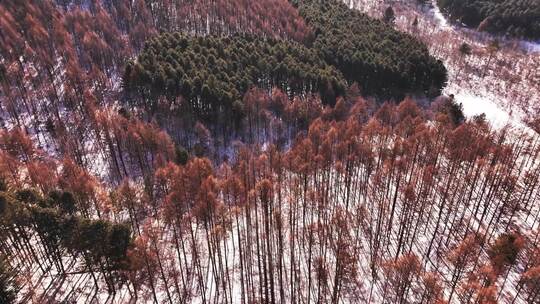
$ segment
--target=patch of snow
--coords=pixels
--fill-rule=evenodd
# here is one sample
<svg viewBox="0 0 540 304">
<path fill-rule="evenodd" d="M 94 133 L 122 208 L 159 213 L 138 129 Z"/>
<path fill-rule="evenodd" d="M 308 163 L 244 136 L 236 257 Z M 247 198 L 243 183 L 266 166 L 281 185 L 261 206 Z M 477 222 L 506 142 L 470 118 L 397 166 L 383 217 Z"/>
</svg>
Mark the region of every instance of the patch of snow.
<svg viewBox="0 0 540 304">
<path fill-rule="evenodd" d="M 468 118 L 478 115 L 485 114 L 486 118 L 495 129 L 500 129 L 508 125 L 519 126 L 523 126 L 522 122 L 518 119 L 499 107 L 494 101 L 489 98 L 476 95 L 470 92 L 465 91 L 461 91 L 455 94 L 454 94 L 457 102 L 462 104 L 464 115 Z"/>
<path fill-rule="evenodd" d="M 540 53 L 540 41 L 521 41 L 521 45 L 523 49 L 527 51 L 529 53 Z"/>
</svg>

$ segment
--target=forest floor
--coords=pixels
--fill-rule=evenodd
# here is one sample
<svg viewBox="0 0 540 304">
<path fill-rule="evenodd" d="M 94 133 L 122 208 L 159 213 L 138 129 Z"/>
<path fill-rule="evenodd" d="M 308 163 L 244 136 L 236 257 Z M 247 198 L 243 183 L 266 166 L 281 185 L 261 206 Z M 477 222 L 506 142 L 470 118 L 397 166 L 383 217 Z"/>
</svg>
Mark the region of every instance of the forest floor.
<svg viewBox="0 0 540 304">
<path fill-rule="evenodd" d="M 425 42 L 434 56 L 443 61 L 449 72 L 448 84 L 444 91 L 445 94 L 454 94 L 458 103 L 462 103 L 465 115 L 469 117 L 484 113 L 494 127 L 500 128 L 508 124 L 521 128 L 529 118 L 540 112 L 540 57 L 540 42 L 527 41 L 495 36 L 462 27 L 447 20 L 435 4 L 420 6 L 416 1 L 362 0 L 343 0 L 346 4 L 376 18 L 381 18 L 384 10 L 391 5 L 396 15 L 395 28 L 410 33 Z M 462 43 L 471 45 L 472 53 L 467 56 L 460 56 L 459 49 Z M 499 43 L 499 49 L 491 53 L 487 47 L 496 39 Z M 412 25 L 416 17 L 419 25 Z"/>
</svg>

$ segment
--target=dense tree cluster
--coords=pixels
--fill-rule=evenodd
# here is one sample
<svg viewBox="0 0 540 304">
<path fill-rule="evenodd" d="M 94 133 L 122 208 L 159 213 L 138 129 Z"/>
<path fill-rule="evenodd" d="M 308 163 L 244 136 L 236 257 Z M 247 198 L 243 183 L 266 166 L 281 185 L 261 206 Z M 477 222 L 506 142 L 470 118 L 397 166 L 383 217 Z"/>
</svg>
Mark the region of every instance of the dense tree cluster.
<svg viewBox="0 0 540 304">
<path fill-rule="evenodd" d="M 308 24 L 315 32 L 314 48 L 319 51 L 326 60 L 338 68 L 350 82 L 356 82 L 361 86 L 364 93 L 371 94 L 380 94 L 384 96 L 399 96 L 405 93 L 429 93 L 435 95 L 439 93 L 446 83 L 446 70 L 441 62 L 430 56 L 427 48 L 423 43 L 409 35 L 405 34 L 393 29 L 389 24 L 369 17 L 359 12 L 350 9 L 342 2 L 335 0 L 328 1 L 308 0 L 293 1 Z"/>
<path fill-rule="evenodd" d="M 453 19 L 459 21 L 468 26 L 477 28 L 482 31 L 486 31 L 491 33 L 504 34 L 521 38 L 536 39 L 540 39 L 540 2 L 536 0 L 499 0 L 495 1 L 489 0 L 437 0 L 438 5 Z"/>
<path fill-rule="evenodd" d="M 10 256 L 17 256 L 17 263 L 34 263 L 43 269 L 45 261 L 52 262 L 59 274 L 66 274 L 66 256 L 74 258 L 81 256 L 84 263 L 83 271 L 92 273 L 97 271 L 105 275 L 108 288 L 112 292 L 117 284 L 115 277 L 119 271 L 127 269 L 128 265 L 127 253 L 132 241 L 130 227 L 123 224 L 117 224 L 104 220 L 93 220 L 74 214 L 75 203 L 73 198 L 69 192 L 59 193 L 53 192 L 46 198 L 42 198 L 38 192 L 26 189 L 17 189 L 15 193 L 9 191 L 0 193 L 0 201 L 2 205 L 0 216 L 0 229 L 3 233 L 1 242 L 6 254 Z"/>
<path fill-rule="evenodd" d="M 280 67 L 295 75 L 329 79 L 329 83 L 311 83 L 294 80 L 289 83 L 261 84 L 266 89 L 281 88 L 289 99 L 302 88 L 308 92 L 323 92 L 322 99 L 334 103 L 331 96 L 340 94 L 341 89 L 324 90 L 323 86 L 332 85 L 333 76 L 306 66 L 316 53 L 297 44 L 273 39 L 296 40 L 309 43 L 313 36 L 293 6 L 286 1 L 223 1 L 78 1 L 19 1 L 8 0 L 0 2 L 0 86 L 1 110 L 0 121 L 7 129 L 19 128 L 47 152 L 60 158 L 68 157 L 76 164 L 100 175 L 109 169 L 115 172 L 106 177 L 116 181 L 135 172 L 147 175 L 154 165 L 154 161 L 171 157 L 171 142 L 164 142 L 160 127 L 165 129 L 176 143 L 181 144 L 191 153 L 197 147 L 208 145 L 199 140 L 202 128 L 194 128 L 198 119 L 179 105 L 189 105 L 183 98 L 172 101 L 158 97 L 158 115 L 153 117 L 135 108 L 120 109 L 116 107 L 121 92 L 120 79 L 129 58 L 136 57 L 146 41 L 163 31 L 180 30 L 196 36 L 211 34 L 227 36 L 238 32 L 257 35 L 257 39 L 281 45 L 292 45 L 299 53 L 286 55 L 305 63 L 290 67 L 285 60 Z M 227 122 L 235 121 L 236 125 L 245 126 L 253 121 L 254 116 L 246 117 L 258 109 L 248 109 L 242 92 L 236 88 L 241 82 L 228 87 L 208 90 L 204 93 L 226 92 L 225 98 L 233 97 L 229 93 L 238 93 L 222 114 L 216 126 L 207 125 L 213 137 L 219 135 L 211 144 L 227 144 L 226 138 L 255 138 L 262 134 L 233 133 L 234 125 Z M 281 97 L 276 100 L 280 103 L 266 112 L 256 114 L 265 116 L 265 122 L 281 125 L 280 138 L 285 139 L 296 132 L 280 121 L 281 114 L 289 115 L 286 120 L 305 129 L 308 124 L 307 118 L 319 110 L 307 109 L 302 100 L 319 107 L 316 95 L 304 94 L 293 99 L 293 103 L 284 103 Z M 203 93 L 203 83 L 213 79 L 220 83 L 223 75 L 213 73 L 209 68 L 201 80 L 195 87 Z M 331 75 L 335 73 L 338 84 L 342 82 L 342 77 L 330 67 Z M 141 117 L 146 120 L 156 119 L 157 124 L 140 122 Z M 231 7 L 237 4 L 237 11 L 230 17 Z M 199 13 L 215 9 L 216 15 Z M 140 100 L 142 94 L 132 95 L 134 101 Z M 203 112 L 210 108 L 195 104 Z M 184 14 L 187 9 L 187 16 L 180 18 L 175 14 Z M 170 72 L 165 64 L 163 72 Z M 320 68 L 326 65 L 320 60 Z M 213 100 L 217 105 L 223 101 Z M 269 60 L 268 65 L 276 63 Z"/>
<path fill-rule="evenodd" d="M 179 95 L 187 102 L 187 109 L 193 111 L 198 117 L 215 119 L 219 113 L 224 113 L 228 120 L 232 117 L 241 117 L 243 113 L 242 97 L 251 87 L 256 86 L 269 90 L 275 87 L 280 88 L 291 96 L 312 93 L 320 93 L 326 103 L 334 103 L 337 94 L 344 93 L 345 81 L 340 72 L 321 59 L 316 52 L 297 43 L 251 37 L 235 36 L 222 38 L 213 36 L 201 37 L 185 36 L 179 33 L 162 35 L 147 42 L 144 49 L 137 59 L 127 65 L 123 80 L 124 87 L 144 102 L 154 104 L 160 95 L 174 102 Z"/>
</svg>

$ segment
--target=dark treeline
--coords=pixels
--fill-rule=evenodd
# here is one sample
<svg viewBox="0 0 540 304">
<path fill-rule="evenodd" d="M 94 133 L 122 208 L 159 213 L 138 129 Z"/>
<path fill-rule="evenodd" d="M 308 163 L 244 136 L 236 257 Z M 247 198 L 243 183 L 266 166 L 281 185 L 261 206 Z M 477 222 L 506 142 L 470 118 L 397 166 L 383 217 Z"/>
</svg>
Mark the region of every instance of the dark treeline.
<svg viewBox="0 0 540 304">
<path fill-rule="evenodd" d="M 127 253 L 132 244 L 130 226 L 123 224 L 118 224 L 105 220 L 95 220 L 82 216 L 82 210 L 78 210 L 78 205 L 74 196 L 70 192 L 52 191 L 45 198 L 37 191 L 19 188 L 8 189 L 4 187 L 0 193 L 0 230 L 2 234 L 0 245 L 3 254 L 10 257 L 10 263 L 6 263 L 2 259 L 2 271 L 11 267 L 15 270 L 20 270 L 33 264 L 39 269 L 49 275 L 66 276 L 67 270 L 90 274 L 96 284 L 98 280 L 95 273 L 103 275 L 109 292 L 114 292 L 115 288 L 119 285 L 121 272 L 128 270 L 129 264 Z M 0 299 L 5 297 L 6 301 L 1 303 L 12 303 L 13 297 L 9 301 L 7 292 L 2 296 L 0 290 Z M 80 261 L 79 269 L 73 269 L 74 261 Z M 2 285 L 8 284 L 7 279 L 3 279 Z M 7 290 L 13 293 L 14 286 Z"/>
<path fill-rule="evenodd" d="M 540 2 L 536 0 L 499 0 L 495 1 L 491 0 L 438 0 L 437 3 L 453 20 L 459 21 L 468 26 L 477 28 L 481 31 L 486 31 L 492 33 L 509 35 L 521 38 L 536 39 L 540 39 Z"/>
<path fill-rule="evenodd" d="M 304 46 L 293 42 L 250 36 L 243 34 L 229 37 L 215 36 L 201 37 L 183 33 L 167 33 L 149 40 L 137 58 L 127 64 L 123 79 L 123 86 L 127 94 L 124 99 L 131 111 L 136 112 L 141 105 L 145 116 L 155 120 L 170 133 L 177 143 L 189 149 L 192 147 L 193 137 L 201 137 L 195 126 L 199 120 L 205 123 L 211 135 L 226 146 L 230 139 L 247 138 L 246 129 L 240 130 L 250 120 L 245 118 L 250 110 L 243 95 L 254 86 L 270 91 L 277 87 L 291 99 L 295 96 L 304 97 L 311 93 L 318 93 L 325 104 L 335 104 L 337 96 L 343 96 L 347 86 L 357 82 L 362 94 L 372 94 L 382 98 L 402 98 L 406 93 L 438 95 L 446 82 L 446 71 L 442 63 L 430 56 L 424 44 L 408 35 L 400 33 L 386 23 L 356 12 L 337 2 L 306 2 L 296 3 L 311 27 L 315 28 L 314 37 Z M 267 113 L 280 119 L 281 113 L 272 109 Z M 252 138 L 252 125 L 248 137 Z"/>
<path fill-rule="evenodd" d="M 339 71 L 325 63 L 316 52 L 297 43 L 253 37 L 236 36 L 221 38 L 212 36 L 202 37 L 193 37 L 175 33 L 162 35 L 147 42 L 142 52 L 135 61 L 129 63 L 126 68 L 123 80 L 124 88 L 131 93 L 128 100 L 131 104 L 140 100 L 145 108 L 154 112 L 158 97 L 165 96 L 171 103 L 169 110 L 174 106 L 185 106 L 183 110 L 192 111 L 198 119 L 222 123 L 233 121 L 238 122 L 244 115 L 243 95 L 252 87 L 257 86 L 268 91 L 275 87 L 282 89 L 290 96 L 312 93 L 320 93 L 325 103 L 333 104 L 337 95 L 344 94 L 345 81 Z M 175 105 L 178 95 L 185 101 Z"/>
<path fill-rule="evenodd" d="M 378 94 L 388 97 L 399 97 L 406 93 L 419 93 L 431 95 L 438 95 L 445 84 L 447 77 L 445 68 L 442 63 L 430 55 L 426 46 L 421 42 L 409 35 L 399 32 L 383 21 L 376 20 L 361 13 L 350 9 L 343 3 L 338 1 L 301 0 L 292 2 L 299 8 L 300 14 L 313 29 L 315 34 L 314 48 L 320 52 L 327 61 L 337 67 L 350 82 L 358 82 L 365 94 Z"/>
</svg>

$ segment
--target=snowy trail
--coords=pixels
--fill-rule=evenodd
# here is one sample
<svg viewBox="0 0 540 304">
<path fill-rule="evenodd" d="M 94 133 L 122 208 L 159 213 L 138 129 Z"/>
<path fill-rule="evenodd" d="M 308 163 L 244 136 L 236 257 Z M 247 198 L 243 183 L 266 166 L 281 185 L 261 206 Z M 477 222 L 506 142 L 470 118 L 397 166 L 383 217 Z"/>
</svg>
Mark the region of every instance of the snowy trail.
<svg viewBox="0 0 540 304">
<path fill-rule="evenodd" d="M 437 5 L 435 0 L 431 1 L 433 9 L 429 10 L 433 13 L 434 18 L 438 23 L 441 28 L 444 28 L 452 30 L 452 28 L 448 21 L 442 13 L 438 6 Z"/>
</svg>

